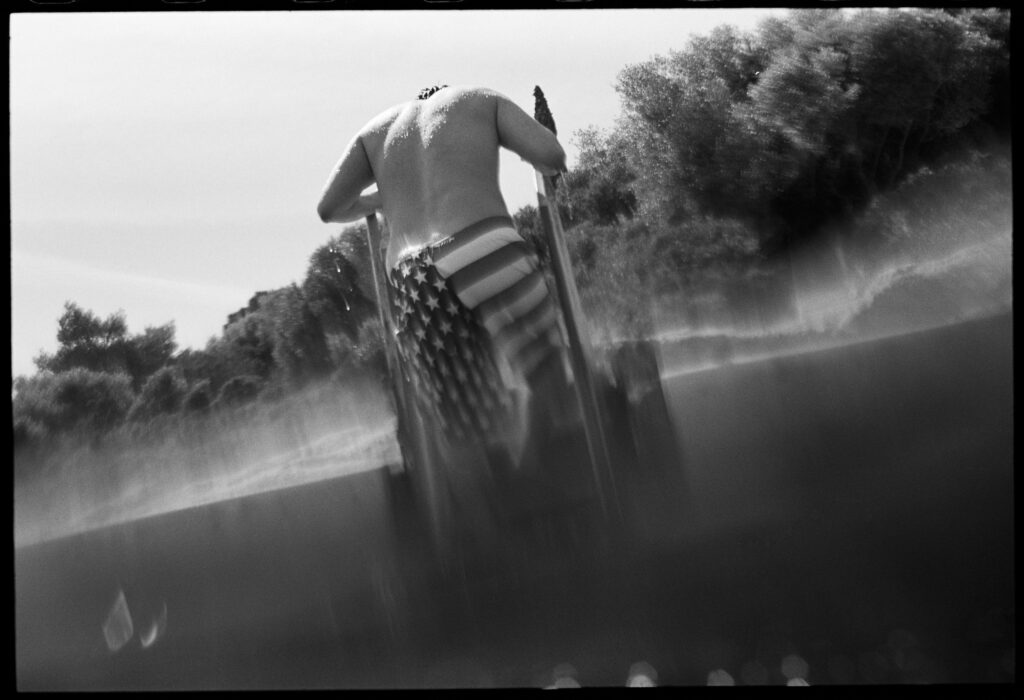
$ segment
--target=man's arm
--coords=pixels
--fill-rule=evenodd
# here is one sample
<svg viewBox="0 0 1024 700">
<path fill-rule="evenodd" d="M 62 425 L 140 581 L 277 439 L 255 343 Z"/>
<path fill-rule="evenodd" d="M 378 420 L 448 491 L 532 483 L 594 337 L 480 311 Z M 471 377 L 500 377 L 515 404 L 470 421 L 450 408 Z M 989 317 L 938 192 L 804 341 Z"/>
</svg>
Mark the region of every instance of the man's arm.
<svg viewBox="0 0 1024 700">
<path fill-rule="evenodd" d="M 376 180 L 374 176 L 361 139 L 358 134 L 349 144 L 334 170 L 324 190 L 317 208 L 318 216 L 326 223 L 342 223 L 360 219 L 381 208 L 379 193 L 375 192 L 365 195 L 360 194 Z"/>
<path fill-rule="evenodd" d="M 566 171 L 566 155 L 554 134 L 506 97 L 497 94 L 497 125 L 500 145 L 514 152 L 544 175 L 552 175 Z"/>
</svg>

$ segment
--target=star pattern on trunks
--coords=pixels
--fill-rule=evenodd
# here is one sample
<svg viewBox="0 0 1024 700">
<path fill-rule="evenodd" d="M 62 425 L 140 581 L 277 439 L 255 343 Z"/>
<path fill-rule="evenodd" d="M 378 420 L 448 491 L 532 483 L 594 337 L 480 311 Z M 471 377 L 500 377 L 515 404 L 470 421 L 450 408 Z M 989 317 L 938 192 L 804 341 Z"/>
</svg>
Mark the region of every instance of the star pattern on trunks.
<svg viewBox="0 0 1024 700">
<path fill-rule="evenodd" d="M 457 439 L 486 435 L 491 427 L 507 421 L 508 398 L 500 395 L 508 392 L 500 378 L 494 359 L 490 336 L 476 318 L 476 314 L 461 302 L 452 288 L 436 269 L 431 254 L 424 251 L 393 267 L 389 278 L 394 296 L 396 335 L 402 360 L 408 369 L 420 401 L 425 402 L 446 434 Z"/>
</svg>

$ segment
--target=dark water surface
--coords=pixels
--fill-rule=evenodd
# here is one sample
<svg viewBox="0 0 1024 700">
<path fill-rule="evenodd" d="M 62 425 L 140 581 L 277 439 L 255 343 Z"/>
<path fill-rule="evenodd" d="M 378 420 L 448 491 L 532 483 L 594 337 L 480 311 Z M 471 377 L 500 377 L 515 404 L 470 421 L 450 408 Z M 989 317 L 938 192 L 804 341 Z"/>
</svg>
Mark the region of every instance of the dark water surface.
<svg viewBox="0 0 1024 700">
<path fill-rule="evenodd" d="M 406 516 L 383 469 L 180 511 L 15 550 L 17 675 L 20 690 L 508 687 L 548 685 L 555 665 L 570 662 L 583 686 L 622 686 L 631 663 L 644 659 L 655 667 L 662 685 L 704 685 L 712 670 L 724 669 L 738 682 L 785 684 L 780 662 L 791 653 L 803 658 L 809 683 L 1012 682 L 1014 637 L 1012 316 L 1008 314 L 911 335 L 679 376 L 664 385 L 684 456 L 674 474 L 646 474 L 624 488 L 630 532 L 608 532 L 583 520 L 571 535 L 534 533 L 515 564 L 481 565 L 461 576 L 443 575 Z M 130 642 L 111 652 L 102 629 L 121 590 L 136 628 Z M 139 642 L 165 610 L 166 624 L 148 648 Z"/>
</svg>

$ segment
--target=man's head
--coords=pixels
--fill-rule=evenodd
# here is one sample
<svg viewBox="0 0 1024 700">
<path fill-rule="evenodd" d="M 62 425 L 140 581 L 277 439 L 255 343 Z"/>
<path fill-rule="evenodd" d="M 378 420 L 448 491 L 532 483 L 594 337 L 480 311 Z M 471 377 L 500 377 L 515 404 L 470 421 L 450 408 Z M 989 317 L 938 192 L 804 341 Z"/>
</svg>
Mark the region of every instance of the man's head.
<svg viewBox="0 0 1024 700">
<path fill-rule="evenodd" d="M 422 100 L 426 100 L 435 93 L 449 86 L 445 85 L 439 86 L 433 86 L 422 89 L 419 93 L 417 99 Z"/>
</svg>

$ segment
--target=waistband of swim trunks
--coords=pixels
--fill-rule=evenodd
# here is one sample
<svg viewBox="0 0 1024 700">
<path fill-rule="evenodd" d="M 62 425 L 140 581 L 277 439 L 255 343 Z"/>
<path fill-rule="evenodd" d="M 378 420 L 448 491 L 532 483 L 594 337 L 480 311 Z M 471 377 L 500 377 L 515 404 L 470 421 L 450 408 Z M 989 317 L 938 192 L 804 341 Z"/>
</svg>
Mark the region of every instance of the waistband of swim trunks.
<svg viewBox="0 0 1024 700">
<path fill-rule="evenodd" d="M 499 215 L 485 218 L 467 226 L 442 240 L 432 244 L 428 247 L 434 248 L 438 248 L 461 241 L 479 234 L 485 233 L 502 228 L 515 228 L 515 224 L 511 217 L 504 215 Z"/>
<path fill-rule="evenodd" d="M 467 226 L 441 240 L 424 246 L 404 255 L 395 262 L 391 269 L 397 269 L 403 261 L 412 259 L 427 251 L 443 251 L 445 247 L 472 239 L 478 236 L 503 228 L 516 229 L 513 219 L 506 215 L 499 215 L 485 218 Z"/>
</svg>

